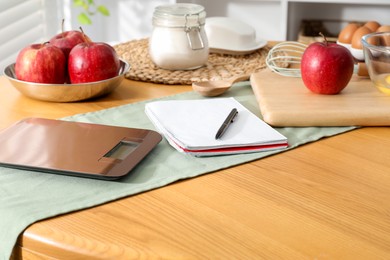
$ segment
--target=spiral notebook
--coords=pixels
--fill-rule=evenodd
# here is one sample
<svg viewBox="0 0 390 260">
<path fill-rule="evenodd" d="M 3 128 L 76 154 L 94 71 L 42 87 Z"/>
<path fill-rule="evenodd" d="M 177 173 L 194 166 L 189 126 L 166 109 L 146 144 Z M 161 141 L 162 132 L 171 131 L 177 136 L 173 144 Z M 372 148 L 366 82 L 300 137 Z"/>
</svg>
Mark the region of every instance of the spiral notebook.
<svg viewBox="0 0 390 260">
<path fill-rule="evenodd" d="M 174 100 L 156 101 L 145 104 L 145 112 L 156 128 L 167 140 L 178 151 L 196 156 L 208 156 L 232 154 L 247 153 L 266 151 L 276 149 L 282 149 L 288 147 L 288 139 L 266 123 L 246 108 L 234 98 L 214 98 L 212 99 L 186 100 Z M 221 138 L 215 138 L 217 132 L 233 108 L 237 109 L 238 113 L 234 120 L 229 126 Z"/>
</svg>

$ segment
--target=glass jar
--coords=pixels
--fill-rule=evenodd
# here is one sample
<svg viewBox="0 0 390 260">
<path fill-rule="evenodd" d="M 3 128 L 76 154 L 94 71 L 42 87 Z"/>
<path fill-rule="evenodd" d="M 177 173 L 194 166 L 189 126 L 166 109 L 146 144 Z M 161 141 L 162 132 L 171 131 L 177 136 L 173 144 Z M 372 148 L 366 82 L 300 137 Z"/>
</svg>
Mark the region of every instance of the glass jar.
<svg viewBox="0 0 390 260">
<path fill-rule="evenodd" d="M 152 60 L 158 67 L 170 70 L 186 70 L 198 68 L 205 65 L 208 59 L 209 50 L 207 38 L 204 28 L 205 23 L 206 13 L 203 6 L 195 4 L 181 3 L 179 4 L 163 5 L 155 8 L 153 15 L 153 30 L 149 42 L 149 53 Z"/>
</svg>

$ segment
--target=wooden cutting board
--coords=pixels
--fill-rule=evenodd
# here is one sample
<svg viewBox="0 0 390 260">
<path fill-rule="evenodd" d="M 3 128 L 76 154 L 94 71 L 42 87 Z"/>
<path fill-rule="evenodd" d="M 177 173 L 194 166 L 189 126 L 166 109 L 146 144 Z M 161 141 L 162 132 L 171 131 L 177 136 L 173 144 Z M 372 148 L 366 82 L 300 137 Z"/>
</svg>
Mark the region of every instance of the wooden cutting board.
<svg viewBox="0 0 390 260">
<path fill-rule="evenodd" d="M 264 121 L 274 126 L 350 126 L 354 125 L 359 126 L 390 126 L 390 96 L 379 91 L 368 78 L 364 78 L 354 75 L 348 85 L 340 94 L 334 95 L 321 95 L 310 92 L 304 85 L 301 78 L 286 77 L 277 74 L 267 69 L 260 72 L 252 74 L 250 81 L 261 111 Z"/>
</svg>

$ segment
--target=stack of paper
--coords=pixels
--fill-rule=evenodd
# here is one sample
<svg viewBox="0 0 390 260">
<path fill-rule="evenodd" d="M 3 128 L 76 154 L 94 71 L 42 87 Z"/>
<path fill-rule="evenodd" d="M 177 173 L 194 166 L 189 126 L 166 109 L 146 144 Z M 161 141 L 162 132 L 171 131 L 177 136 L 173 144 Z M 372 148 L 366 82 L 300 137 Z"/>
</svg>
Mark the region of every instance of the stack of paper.
<svg viewBox="0 0 390 260">
<path fill-rule="evenodd" d="M 157 101 L 146 104 L 145 110 L 147 115 L 161 134 L 164 135 L 170 144 L 179 151 L 197 156 L 205 156 L 244 153 L 257 152 L 288 147 L 287 138 L 278 132 L 255 115 L 233 98 L 215 98 L 213 99 L 187 100 L 179 100 Z M 216 133 L 233 108 L 237 109 L 238 113 L 234 120 L 229 126 L 221 138 L 216 139 Z"/>
</svg>

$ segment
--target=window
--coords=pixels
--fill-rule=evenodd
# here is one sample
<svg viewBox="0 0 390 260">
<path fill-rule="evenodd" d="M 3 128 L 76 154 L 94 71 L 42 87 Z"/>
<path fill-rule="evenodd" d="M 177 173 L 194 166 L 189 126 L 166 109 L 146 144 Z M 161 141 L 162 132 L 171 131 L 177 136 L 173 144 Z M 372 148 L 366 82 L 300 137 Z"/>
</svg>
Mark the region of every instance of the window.
<svg viewBox="0 0 390 260">
<path fill-rule="evenodd" d="M 0 74 L 3 74 L 3 71 L 6 66 L 14 62 L 19 51 L 26 46 L 33 43 L 37 43 L 47 41 L 49 36 L 54 35 L 60 27 L 60 19 L 58 17 L 63 15 L 59 14 L 62 8 L 58 11 L 57 6 L 62 6 L 56 2 L 61 0 L 6 0 L 0 0 Z"/>
</svg>

